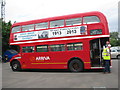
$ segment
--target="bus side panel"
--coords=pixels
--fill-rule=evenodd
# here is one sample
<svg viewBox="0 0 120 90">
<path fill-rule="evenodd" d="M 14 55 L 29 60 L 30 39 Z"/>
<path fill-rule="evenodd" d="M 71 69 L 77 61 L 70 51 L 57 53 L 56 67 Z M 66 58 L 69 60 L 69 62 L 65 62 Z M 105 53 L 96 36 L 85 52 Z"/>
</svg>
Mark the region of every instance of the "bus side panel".
<svg viewBox="0 0 120 90">
<path fill-rule="evenodd" d="M 68 68 L 68 64 L 69 60 L 74 59 L 72 58 L 77 58 L 81 59 L 81 60 L 84 64 L 84 69 L 90 69 L 91 65 L 90 60 L 90 53 L 89 49 L 90 51 L 89 44 L 89 40 L 81 40 L 77 41 L 79 40 L 74 40 L 75 43 L 76 42 L 82 42 L 83 44 L 83 49 L 81 50 L 75 50 L 71 51 L 73 50 L 70 51 L 66 50 L 68 51 L 63 51 L 53 52 L 49 52 L 51 57 L 51 63 L 57 63 L 51 66 L 53 67 L 51 68 L 56 69 L 54 68 L 59 69 L 67 69 Z M 73 40 L 69 41 L 64 42 L 66 43 L 70 43 L 73 42 Z M 60 63 L 62 64 L 57 64 Z"/>
<path fill-rule="evenodd" d="M 91 65 L 89 57 L 89 52 L 85 51 L 69 51 L 67 55 L 69 59 L 69 60 L 74 58 L 78 58 L 79 59 L 83 62 L 84 66 L 84 69 L 90 69 Z"/>
<path fill-rule="evenodd" d="M 20 60 L 24 62 L 22 63 L 24 63 L 22 68 L 31 69 L 68 69 L 68 63 L 70 59 L 71 61 L 71 59 L 76 57 L 80 59 L 81 59 L 81 60 L 84 64 L 84 69 L 90 69 L 91 65 L 90 60 L 90 55 L 89 40 L 74 40 L 74 43 L 75 42 L 82 42 L 83 44 L 83 49 L 81 50 L 67 51 L 69 50 L 65 51 L 58 51 L 42 52 L 26 53 L 25 52 L 22 56 L 22 60 Z M 62 40 L 63 45 L 65 42 L 65 44 L 67 43 L 71 43 L 73 42 L 73 40 L 68 40 L 70 41 L 65 41 L 63 42 Z"/>
</svg>

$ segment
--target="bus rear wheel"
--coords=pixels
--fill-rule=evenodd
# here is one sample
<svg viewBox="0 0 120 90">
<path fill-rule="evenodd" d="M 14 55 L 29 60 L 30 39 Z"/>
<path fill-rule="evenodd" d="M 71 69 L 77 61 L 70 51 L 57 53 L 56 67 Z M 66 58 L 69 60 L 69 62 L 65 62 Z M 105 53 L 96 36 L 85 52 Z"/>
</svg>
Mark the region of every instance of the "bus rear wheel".
<svg viewBox="0 0 120 90">
<path fill-rule="evenodd" d="M 21 70 L 21 66 L 19 62 L 20 61 L 14 61 L 11 63 L 11 67 L 13 71 L 20 71 Z"/>
<path fill-rule="evenodd" d="M 83 64 L 80 60 L 76 59 L 75 59 L 71 61 L 70 60 L 69 66 L 69 70 L 73 72 L 78 72 L 83 71 Z"/>
</svg>

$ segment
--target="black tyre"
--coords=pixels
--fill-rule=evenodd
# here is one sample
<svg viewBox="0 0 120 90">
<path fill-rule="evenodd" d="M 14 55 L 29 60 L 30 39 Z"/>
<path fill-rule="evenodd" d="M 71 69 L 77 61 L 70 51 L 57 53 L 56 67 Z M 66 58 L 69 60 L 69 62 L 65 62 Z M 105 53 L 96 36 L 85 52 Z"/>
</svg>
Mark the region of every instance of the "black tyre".
<svg viewBox="0 0 120 90">
<path fill-rule="evenodd" d="M 20 71 L 21 70 L 21 66 L 19 62 L 18 61 L 14 61 L 11 63 L 11 67 L 13 71 Z"/>
<path fill-rule="evenodd" d="M 75 59 L 71 61 L 70 60 L 69 66 L 69 70 L 73 72 L 76 72 L 83 71 L 83 64 L 80 60 L 76 59 Z"/>
<path fill-rule="evenodd" d="M 120 59 L 120 55 L 119 56 L 118 54 L 117 59 Z"/>
</svg>

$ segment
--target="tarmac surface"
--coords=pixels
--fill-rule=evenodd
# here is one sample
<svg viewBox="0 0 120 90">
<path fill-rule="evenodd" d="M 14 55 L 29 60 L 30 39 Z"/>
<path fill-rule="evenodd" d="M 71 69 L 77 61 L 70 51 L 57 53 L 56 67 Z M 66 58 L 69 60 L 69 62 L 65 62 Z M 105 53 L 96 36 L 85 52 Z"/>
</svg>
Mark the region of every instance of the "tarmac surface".
<svg viewBox="0 0 120 90">
<path fill-rule="evenodd" d="M 108 74 L 103 74 L 102 70 L 86 70 L 82 72 L 76 73 L 71 72 L 67 70 L 26 70 L 19 72 L 13 72 L 10 67 L 9 64 L 10 63 L 3 63 L 2 65 L 2 69 L 1 68 L 0 70 L 2 70 L 2 84 L 2 88 L 118 88 L 118 61 L 120 60 L 115 59 L 113 60 L 112 61 L 112 70 L 111 68 L 112 73 Z"/>
</svg>

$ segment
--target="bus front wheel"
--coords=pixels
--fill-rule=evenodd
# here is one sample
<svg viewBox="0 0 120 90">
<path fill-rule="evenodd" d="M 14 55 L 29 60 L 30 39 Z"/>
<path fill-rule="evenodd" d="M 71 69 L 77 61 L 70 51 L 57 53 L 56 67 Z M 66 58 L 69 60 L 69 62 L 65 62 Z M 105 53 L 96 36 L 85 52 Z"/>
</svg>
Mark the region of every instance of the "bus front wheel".
<svg viewBox="0 0 120 90">
<path fill-rule="evenodd" d="M 73 72 L 79 72 L 83 70 L 83 64 L 80 60 L 76 59 L 75 59 L 71 61 L 70 60 L 69 66 L 69 70 Z"/>
<path fill-rule="evenodd" d="M 14 61 L 11 63 L 11 67 L 13 71 L 20 71 L 21 70 L 21 66 L 19 61 Z"/>
</svg>

